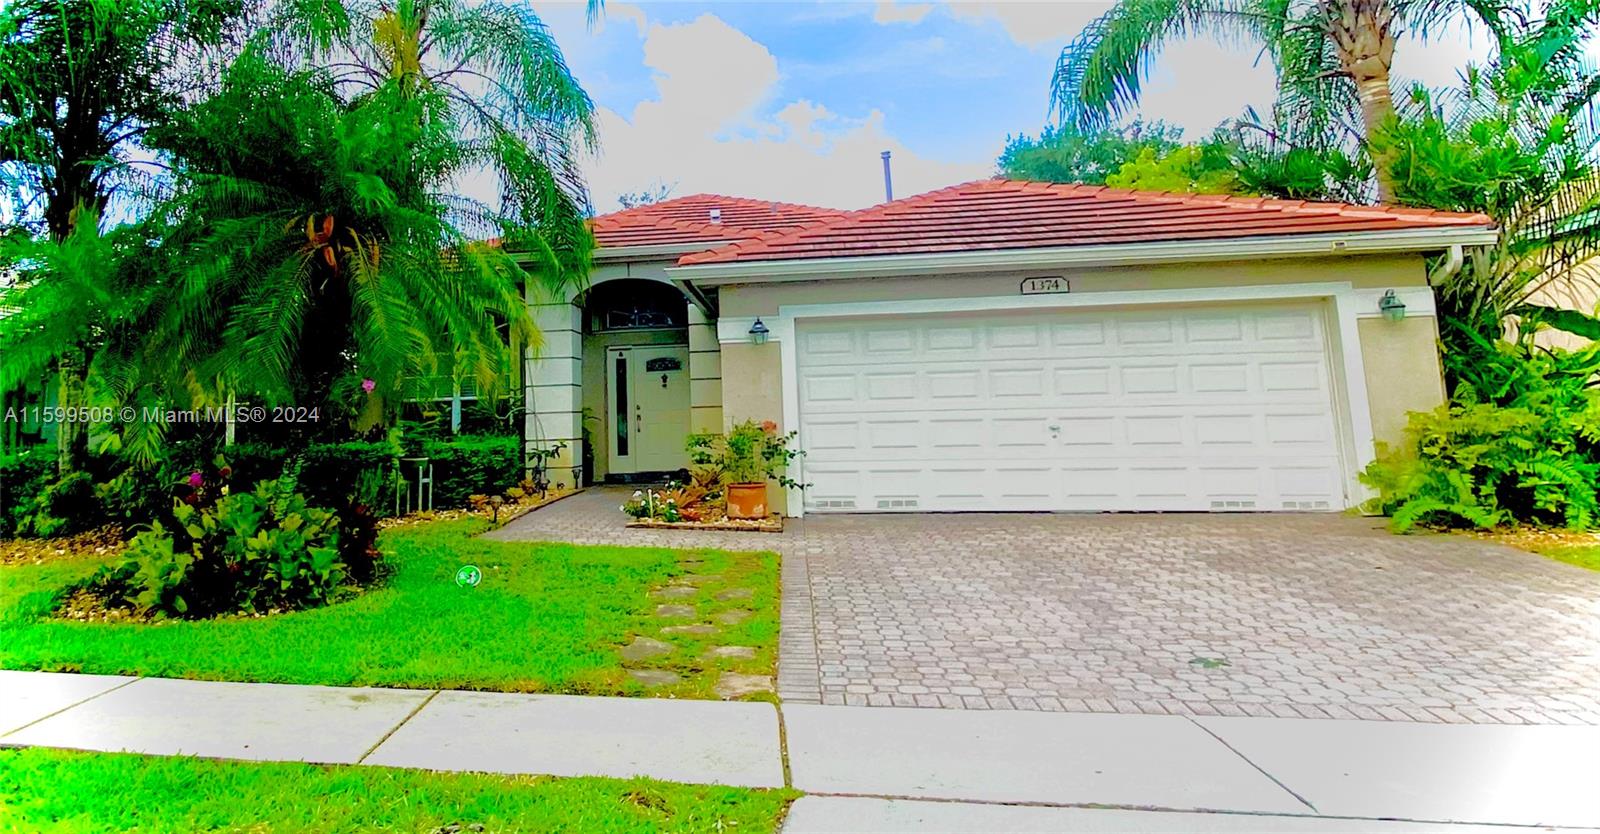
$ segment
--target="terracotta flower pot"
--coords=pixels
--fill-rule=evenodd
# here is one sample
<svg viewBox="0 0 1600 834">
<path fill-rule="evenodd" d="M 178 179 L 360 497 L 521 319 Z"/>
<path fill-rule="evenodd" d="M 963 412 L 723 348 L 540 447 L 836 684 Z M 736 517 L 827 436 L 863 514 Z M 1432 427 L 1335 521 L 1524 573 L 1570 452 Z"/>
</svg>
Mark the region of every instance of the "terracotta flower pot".
<svg viewBox="0 0 1600 834">
<path fill-rule="evenodd" d="M 728 485 L 726 499 L 728 517 L 738 519 L 763 519 L 768 516 L 767 497 L 767 485 L 763 483 L 739 483 Z"/>
</svg>

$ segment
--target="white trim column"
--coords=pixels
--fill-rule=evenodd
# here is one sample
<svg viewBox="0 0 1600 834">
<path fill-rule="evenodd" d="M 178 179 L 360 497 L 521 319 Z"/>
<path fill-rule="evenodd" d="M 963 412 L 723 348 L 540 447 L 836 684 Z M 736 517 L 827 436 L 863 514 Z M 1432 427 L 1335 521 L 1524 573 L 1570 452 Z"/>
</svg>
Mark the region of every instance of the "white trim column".
<svg viewBox="0 0 1600 834">
<path fill-rule="evenodd" d="M 539 349 L 526 349 L 524 359 L 524 378 L 526 432 L 525 465 L 531 466 L 531 452 L 563 443 L 567 446 L 550 464 L 549 479 L 551 483 L 576 486 L 575 470 L 582 462 L 582 309 L 571 300 L 565 302 L 530 305 L 530 312 L 544 342 Z"/>
</svg>

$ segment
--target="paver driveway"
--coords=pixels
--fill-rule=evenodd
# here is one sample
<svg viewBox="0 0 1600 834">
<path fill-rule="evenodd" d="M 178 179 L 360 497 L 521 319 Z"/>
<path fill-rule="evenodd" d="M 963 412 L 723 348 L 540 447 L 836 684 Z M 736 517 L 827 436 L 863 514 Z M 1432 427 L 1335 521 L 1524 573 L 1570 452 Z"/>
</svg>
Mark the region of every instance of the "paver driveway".
<svg viewBox="0 0 1600 834">
<path fill-rule="evenodd" d="M 617 507 L 630 490 L 591 490 L 528 515 L 493 535 L 507 539 L 778 550 L 784 555 L 784 625 L 779 692 L 787 701 L 964 708 L 1364 718 L 1439 722 L 1600 724 L 1600 575 L 1507 548 L 1456 536 L 1392 536 L 1374 520 L 1332 515 L 1103 515 L 1037 514 L 839 515 L 793 520 L 783 535 L 626 530 Z"/>
</svg>

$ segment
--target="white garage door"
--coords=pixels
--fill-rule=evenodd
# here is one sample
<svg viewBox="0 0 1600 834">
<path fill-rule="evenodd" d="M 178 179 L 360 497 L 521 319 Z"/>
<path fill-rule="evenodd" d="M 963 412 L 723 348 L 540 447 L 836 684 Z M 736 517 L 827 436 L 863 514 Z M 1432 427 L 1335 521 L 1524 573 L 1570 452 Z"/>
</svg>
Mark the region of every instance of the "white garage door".
<svg viewBox="0 0 1600 834">
<path fill-rule="evenodd" d="M 1145 511 L 1224 510 L 1329 510 L 1346 506 L 1321 307 L 1315 305 L 1146 308 L 1127 312 L 1087 311 L 802 322 L 798 329 L 798 375 L 807 511 L 1108 510 Z"/>
</svg>

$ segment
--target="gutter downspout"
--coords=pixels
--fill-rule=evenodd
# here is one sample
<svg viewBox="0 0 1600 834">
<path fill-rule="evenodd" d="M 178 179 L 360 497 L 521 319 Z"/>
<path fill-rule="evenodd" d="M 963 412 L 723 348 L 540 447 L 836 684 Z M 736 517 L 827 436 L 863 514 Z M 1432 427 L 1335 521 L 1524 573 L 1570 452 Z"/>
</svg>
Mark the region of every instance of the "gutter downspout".
<svg viewBox="0 0 1600 834">
<path fill-rule="evenodd" d="M 1430 286 L 1435 284 L 1435 274 L 1440 282 L 1447 281 L 1458 273 L 1464 263 L 1464 248 L 1462 244 L 1453 244 L 1449 247 L 1447 258 L 1434 273 L 1426 276 Z"/>
</svg>

